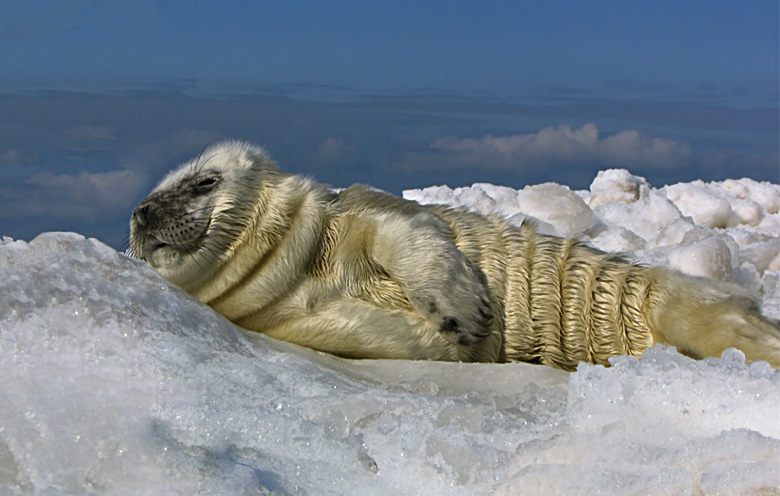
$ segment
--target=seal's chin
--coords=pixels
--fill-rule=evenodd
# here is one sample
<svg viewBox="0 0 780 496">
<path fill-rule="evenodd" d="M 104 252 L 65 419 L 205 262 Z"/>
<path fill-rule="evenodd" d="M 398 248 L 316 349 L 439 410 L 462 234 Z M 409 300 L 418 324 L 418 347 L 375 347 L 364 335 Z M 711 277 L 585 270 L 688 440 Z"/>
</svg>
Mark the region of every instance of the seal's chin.
<svg viewBox="0 0 780 496">
<path fill-rule="evenodd" d="M 198 251 L 198 244 L 179 245 L 175 245 L 154 239 L 149 241 L 144 248 L 145 258 L 150 265 L 156 270 L 164 269 L 173 270 L 179 269 L 191 255 Z"/>
<path fill-rule="evenodd" d="M 158 248 L 148 255 L 147 261 L 151 267 L 166 279 L 187 291 L 196 286 L 212 275 L 217 268 L 206 253 L 203 247 L 195 248 L 182 252 L 182 248 L 166 245 Z"/>
<path fill-rule="evenodd" d="M 158 271 L 162 269 L 171 268 L 181 262 L 181 253 L 176 247 L 162 242 L 155 242 L 145 246 L 145 257 L 144 257 L 151 267 Z"/>
</svg>

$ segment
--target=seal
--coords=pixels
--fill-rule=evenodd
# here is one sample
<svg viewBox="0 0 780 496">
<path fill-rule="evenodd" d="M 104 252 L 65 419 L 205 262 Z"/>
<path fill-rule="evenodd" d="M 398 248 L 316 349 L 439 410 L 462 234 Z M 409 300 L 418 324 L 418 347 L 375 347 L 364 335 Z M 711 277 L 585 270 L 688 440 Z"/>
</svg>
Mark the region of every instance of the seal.
<svg viewBox="0 0 780 496">
<path fill-rule="evenodd" d="M 687 276 L 666 267 L 644 267 L 587 246 L 579 241 L 540 234 L 532 221 L 516 227 L 497 215 L 485 216 L 446 206 L 424 206 L 360 184 L 336 192 L 308 178 L 282 172 L 261 148 L 238 141 L 216 143 L 168 175 L 134 211 L 130 223 L 131 252 L 159 273 L 242 328 L 343 357 L 452 360 L 488 362 L 525 361 L 572 370 L 582 361 L 607 365 L 610 357 L 626 354 L 638 356 L 655 343 L 670 345 L 693 357 L 718 356 L 729 346 L 741 349 L 749 359 L 763 359 L 780 368 L 780 325 L 761 315 L 757 303 L 739 286 Z"/>
</svg>

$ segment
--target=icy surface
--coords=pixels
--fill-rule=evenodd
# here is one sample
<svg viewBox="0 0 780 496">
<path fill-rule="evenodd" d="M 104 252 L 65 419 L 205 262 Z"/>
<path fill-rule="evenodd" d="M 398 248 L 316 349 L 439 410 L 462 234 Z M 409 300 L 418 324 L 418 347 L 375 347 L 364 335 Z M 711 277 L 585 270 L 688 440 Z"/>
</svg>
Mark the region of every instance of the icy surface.
<svg viewBox="0 0 780 496">
<path fill-rule="evenodd" d="M 780 486 L 780 374 L 761 361 L 746 366 L 741 352 L 728 351 L 723 358 L 694 361 L 664 347 L 651 348 L 642 359 L 616 357 L 611 368 L 583 365 L 572 375 L 543 366 L 342 360 L 241 331 L 161 278 L 144 264 L 125 257 L 97 241 L 66 233 L 48 233 L 28 242 L 0 240 L 0 494 L 237 494 L 471 495 L 606 494 L 779 494 Z M 551 186 L 551 204 L 536 201 L 536 213 L 555 231 L 582 229 L 593 244 L 610 243 L 618 250 L 635 250 L 640 261 L 674 261 L 696 271 L 713 264 L 691 262 L 709 257 L 717 261 L 717 277 L 734 279 L 763 295 L 765 313 L 780 317 L 780 218 L 780 188 L 747 180 L 653 188 L 642 179 L 620 171 L 604 171 L 589 192 L 574 192 L 580 204 L 563 187 Z M 535 196 L 488 184 L 466 189 L 432 188 L 408 194 L 417 198 L 494 210 L 520 221 L 526 214 L 518 205 Z M 713 196 L 715 200 L 701 202 L 708 212 L 695 211 L 699 226 L 681 204 L 690 186 L 690 197 Z M 561 208 L 577 207 L 577 220 L 566 220 Z"/>
</svg>

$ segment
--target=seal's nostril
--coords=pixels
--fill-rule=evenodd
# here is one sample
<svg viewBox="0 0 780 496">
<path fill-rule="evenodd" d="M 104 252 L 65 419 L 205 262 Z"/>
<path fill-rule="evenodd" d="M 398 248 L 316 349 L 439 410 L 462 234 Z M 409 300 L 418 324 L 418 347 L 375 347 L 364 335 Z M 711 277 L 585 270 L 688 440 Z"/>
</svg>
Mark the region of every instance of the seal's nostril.
<svg viewBox="0 0 780 496">
<path fill-rule="evenodd" d="M 149 208 L 149 204 L 140 205 L 134 210 L 133 215 L 136 219 L 139 224 L 143 225 L 147 225 L 147 219 Z"/>
</svg>

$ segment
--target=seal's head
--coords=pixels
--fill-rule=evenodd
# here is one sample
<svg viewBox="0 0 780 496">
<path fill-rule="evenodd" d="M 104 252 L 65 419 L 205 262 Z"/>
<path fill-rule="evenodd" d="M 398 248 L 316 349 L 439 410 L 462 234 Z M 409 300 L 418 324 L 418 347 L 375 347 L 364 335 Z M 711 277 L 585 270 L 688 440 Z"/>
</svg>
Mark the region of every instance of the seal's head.
<svg viewBox="0 0 780 496">
<path fill-rule="evenodd" d="M 133 255 L 146 261 L 167 279 L 185 288 L 193 286 L 211 275 L 229 255 L 230 249 L 256 217 L 260 193 L 264 186 L 275 181 L 281 174 L 262 149 L 246 143 L 228 141 L 209 146 L 197 157 L 168 174 L 144 201 L 135 208 L 130 221 L 130 245 Z"/>
</svg>

